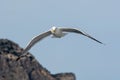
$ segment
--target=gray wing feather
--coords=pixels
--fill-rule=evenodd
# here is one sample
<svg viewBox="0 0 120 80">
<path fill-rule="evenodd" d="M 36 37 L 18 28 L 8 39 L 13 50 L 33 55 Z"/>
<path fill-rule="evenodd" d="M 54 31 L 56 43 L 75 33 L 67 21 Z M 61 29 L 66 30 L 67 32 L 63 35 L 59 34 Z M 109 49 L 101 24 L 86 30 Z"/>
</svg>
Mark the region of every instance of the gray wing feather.
<svg viewBox="0 0 120 80">
<path fill-rule="evenodd" d="M 99 43 L 103 44 L 103 43 L 92 37 L 88 34 L 77 29 L 71 28 L 61 28 L 62 31 L 68 32 L 72 32 L 76 33 L 81 34 L 88 37 L 89 38 L 90 38 L 95 41 Z"/>
<path fill-rule="evenodd" d="M 39 35 L 32 39 L 25 49 L 24 48 L 23 54 L 27 53 L 30 48 L 31 50 L 32 45 L 33 46 L 38 42 L 44 38 L 50 35 L 51 35 L 51 31 L 46 31 L 48 32 L 45 32 Z"/>
</svg>

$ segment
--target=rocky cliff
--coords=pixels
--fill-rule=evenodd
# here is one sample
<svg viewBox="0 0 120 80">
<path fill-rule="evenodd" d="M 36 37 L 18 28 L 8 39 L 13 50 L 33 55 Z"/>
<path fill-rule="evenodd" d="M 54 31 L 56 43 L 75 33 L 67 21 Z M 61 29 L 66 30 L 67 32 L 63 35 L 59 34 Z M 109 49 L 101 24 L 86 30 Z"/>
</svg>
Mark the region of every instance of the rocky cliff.
<svg viewBox="0 0 120 80">
<path fill-rule="evenodd" d="M 24 50 L 23 49 L 19 47 L 20 46 L 15 43 L 9 40 L 5 39 L 0 39 L 0 80 L 75 80 L 75 75 L 72 73 L 64 73 L 52 74 L 39 63 L 38 62 L 30 53 L 26 54 L 28 55 L 19 59 L 21 60 L 16 61 L 16 59 L 23 53 L 20 53 Z"/>
</svg>

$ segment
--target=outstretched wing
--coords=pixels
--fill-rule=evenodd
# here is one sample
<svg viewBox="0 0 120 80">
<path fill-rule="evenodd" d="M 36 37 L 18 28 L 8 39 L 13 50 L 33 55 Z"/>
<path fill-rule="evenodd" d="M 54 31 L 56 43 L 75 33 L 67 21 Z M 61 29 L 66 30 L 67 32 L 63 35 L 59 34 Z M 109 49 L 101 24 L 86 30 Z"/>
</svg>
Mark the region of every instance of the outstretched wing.
<svg viewBox="0 0 120 80">
<path fill-rule="evenodd" d="M 95 41 L 101 44 L 103 44 L 103 43 L 92 37 L 88 34 L 77 29 L 71 28 L 59 28 L 63 31 L 68 32 L 72 32 L 76 33 L 81 34 L 88 37 L 89 38 L 90 38 Z"/>
<path fill-rule="evenodd" d="M 45 32 L 35 37 L 30 41 L 25 49 L 24 48 L 23 54 L 27 53 L 28 51 L 29 50 L 30 50 L 32 46 L 33 46 L 38 42 L 44 38 L 50 35 L 51 35 L 51 31 L 46 31 L 48 32 Z"/>
</svg>

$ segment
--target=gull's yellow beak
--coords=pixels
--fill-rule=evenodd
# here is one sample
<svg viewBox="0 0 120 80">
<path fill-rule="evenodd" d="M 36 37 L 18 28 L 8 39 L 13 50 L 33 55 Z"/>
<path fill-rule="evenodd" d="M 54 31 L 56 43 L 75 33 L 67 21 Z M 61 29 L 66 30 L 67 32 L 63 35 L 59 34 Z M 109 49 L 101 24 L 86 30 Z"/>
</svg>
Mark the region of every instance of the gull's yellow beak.
<svg viewBox="0 0 120 80">
<path fill-rule="evenodd" d="M 54 33 L 55 33 L 55 29 L 51 29 L 51 32 Z"/>
<path fill-rule="evenodd" d="M 56 29 L 56 27 L 52 27 L 51 32 L 54 33 L 55 33 Z"/>
</svg>

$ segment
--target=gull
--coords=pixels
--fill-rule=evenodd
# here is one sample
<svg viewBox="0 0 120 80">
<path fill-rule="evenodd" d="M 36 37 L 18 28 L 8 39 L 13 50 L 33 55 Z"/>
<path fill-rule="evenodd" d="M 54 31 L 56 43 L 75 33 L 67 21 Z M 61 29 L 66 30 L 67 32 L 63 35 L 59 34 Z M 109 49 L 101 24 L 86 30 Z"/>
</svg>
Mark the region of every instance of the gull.
<svg viewBox="0 0 120 80">
<path fill-rule="evenodd" d="M 64 28 L 60 27 L 62 28 L 53 26 L 51 29 L 35 37 L 28 43 L 27 47 L 23 50 L 22 54 L 25 55 L 35 44 L 43 39 L 48 36 L 52 35 L 52 38 L 61 38 L 65 36 L 66 35 L 68 34 L 66 33 L 72 32 L 70 33 L 75 33 L 83 35 L 101 44 L 103 44 L 103 43 L 92 37 L 88 34 L 78 29 L 72 28 Z"/>
</svg>

